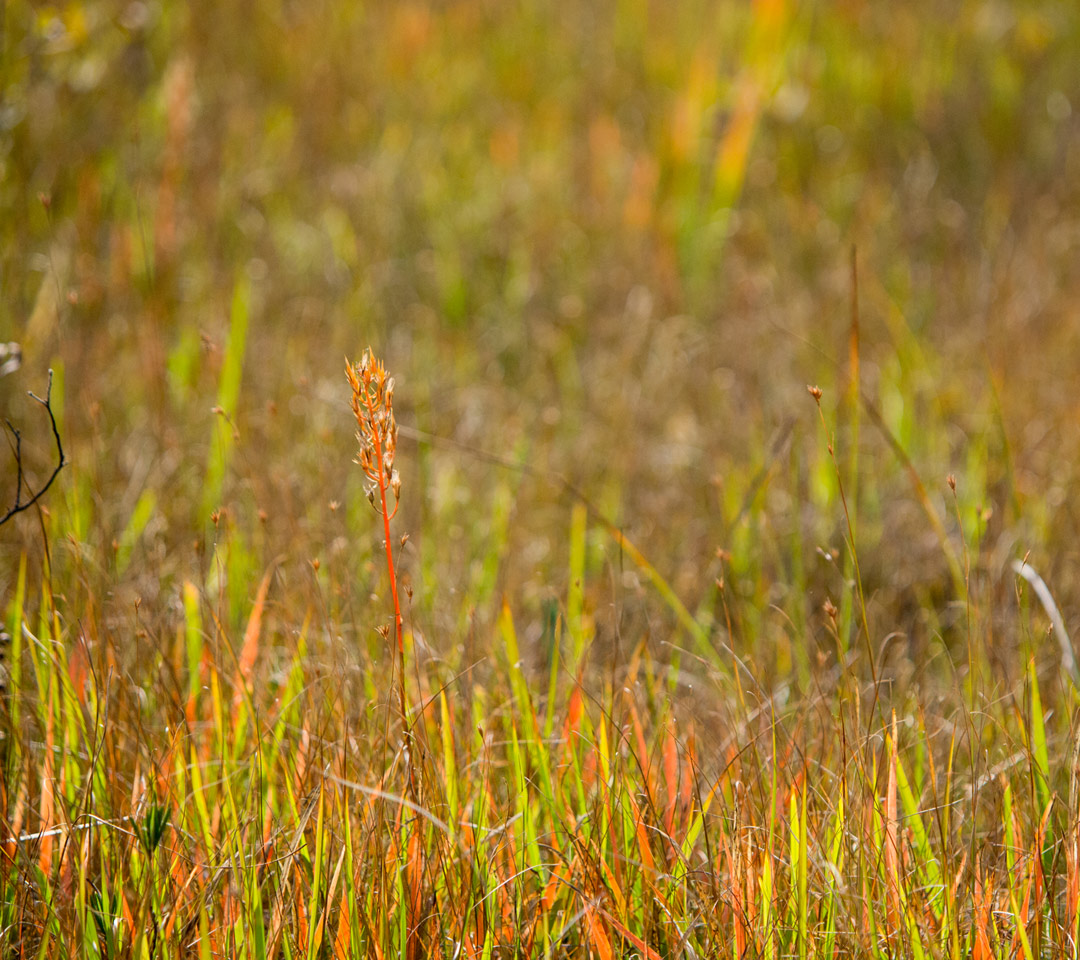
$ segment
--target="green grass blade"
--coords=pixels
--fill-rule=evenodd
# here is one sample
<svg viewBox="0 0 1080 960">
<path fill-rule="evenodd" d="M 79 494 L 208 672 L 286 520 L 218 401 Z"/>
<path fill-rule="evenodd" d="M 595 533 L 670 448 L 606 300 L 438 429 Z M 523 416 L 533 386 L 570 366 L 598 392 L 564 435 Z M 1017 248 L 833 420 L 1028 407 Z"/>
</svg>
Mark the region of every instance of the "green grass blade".
<svg viewBox="0 0 1080 960">
<path fill-rule="evenodd" d="M 221 505 L 225 479 L 230 462 L 234 444 L 233 433 L 238 404 L 250 311 L 250 282 L 244 273 L 235 283 L 230 316 L 230 325 L 219 385 L 217 406 L 222 413 L 215 417 L 214 430 L 204 485 L 201 520 L 207 521 L 213 510 Z"/>
</svg>

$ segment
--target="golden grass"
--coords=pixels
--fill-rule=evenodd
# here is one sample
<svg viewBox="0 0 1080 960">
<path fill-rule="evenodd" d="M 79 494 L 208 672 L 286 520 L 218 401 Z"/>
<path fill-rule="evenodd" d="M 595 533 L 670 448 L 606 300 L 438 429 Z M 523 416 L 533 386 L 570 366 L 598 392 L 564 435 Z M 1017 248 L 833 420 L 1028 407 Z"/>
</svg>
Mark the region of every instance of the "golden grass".
<svg viewBox="0 0 1080 960">
<path fill-rule="evenodd" d="M 4 689 L 0 704 L 0 957 L 501 958 L 1076 957 L 1080 927 L 1080 832 L 1074 655 L 1080 432 L 1076 428 L 1076 245 L 1080 7 L 994 4 L 589 3 L 147 4 L 94 0 L 47 8 L 13 0 L 0 40 L 0 341 L 18 343 L 23 367 L 0 374 L 0 405 L 23 437 L 2 507 L 24 503 L 56 466 L 51 424 L 25 392 L 46 382 L 66 465 L 38 502 L 0 526 Z M 337 357 L 376 344 L 345 372 Z"/>
</svg>

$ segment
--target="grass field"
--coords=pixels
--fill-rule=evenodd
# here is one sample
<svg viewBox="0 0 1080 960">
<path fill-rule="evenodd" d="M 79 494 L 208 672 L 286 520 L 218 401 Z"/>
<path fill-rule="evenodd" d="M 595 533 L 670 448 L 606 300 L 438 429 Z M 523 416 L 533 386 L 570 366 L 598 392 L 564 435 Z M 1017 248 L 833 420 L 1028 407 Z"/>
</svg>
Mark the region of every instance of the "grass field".
<svg viewBox="0 0 1080 960">
<path fill-rule="evenodd" d="M 0 525 L 0 614 L 5 632 L 0 709 L 0 958 L 556 958 L 1011 958 L 1080 957 L 1080 681 L 1069 633 L 1080 617 L 1080 6 L 1068 2 L 691 0 L 362 2 L 94 0 L 52 4 L 0 3 L 0 339 L 22 349 L 0 377 L 0 411 L 10 422 L 0 481 L 0 513 L 27 503 L 58 465 L 52 412 L 66 463 L 41 498 Z"/>
</svg>

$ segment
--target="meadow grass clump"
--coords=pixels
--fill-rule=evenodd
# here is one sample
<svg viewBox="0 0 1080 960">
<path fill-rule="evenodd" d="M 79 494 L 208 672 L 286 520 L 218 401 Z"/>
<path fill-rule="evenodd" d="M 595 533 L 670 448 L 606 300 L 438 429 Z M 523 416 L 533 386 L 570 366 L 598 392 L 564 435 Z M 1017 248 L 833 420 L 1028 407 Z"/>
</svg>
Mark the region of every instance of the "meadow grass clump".
<svg viewBox="0 0 1080 960">
<path fill-rule="evenodd" d="M 751 659 L 729 667 L 687 650 L 661 661 L 641 638 L 612 666 L 552 656 L 544 684 L 522 648 L 515 613 L 503 604 L 490 637 L 491 662 L 469 686 L 417 651 L 416 627 L 404 616 L 390 526 L 401 502 L 393 380 L 370 350 L 346 368 L 368 498 L 378 511 L 393 624 L 377 626 L 390 670 L 356 666 L 358 652 L 315 643 L 311 605 L 299 623 L 268 606 L 273 569 L 262 579 L 240 635 L 190 582 L 176 629 L 158 638 L 157 665 L 124 664 L 115 636 L 71 636 L 66 604 L 42 579 L 34 617 L 24 561 L 9 615 L 13 641 L 3 741 L 5 815 L 0 884 L 5 956 L 200 957 L 603 957 L 1026 957 L 1071 955 L 1080 921 L 1080 866 L 1074 733 L 1054 720 L 1049 701 L 1066 710 L 1075 691 L 1044 687 L 1032 655 L 1019 696 L 989 697 L 978 676 L 928 696 L 896 689 L 882 662 L 838 646 L 835 662 L 818 664 L 810 690 L 765 689 Z M 969 631 L 981 630 L 978 597 L 970 597 Z M 838 638 L 840 610 L 828 600 L 823 611 Z M 634 548 L 628 558 L 655 578 L 661 577 Z M 410 698 L 404 681 L 409 650 L 414 650 Z M 565 642 L 560 616 L 553 625 L 555 651 Z M 579 610 L 585 643 L 596 630 Z M 988 639 L 972 635 L 970 657 Z M 187 664 L 189 684 L 174 684 Z M 388 719 L 397 710 L 400 740 Z"/>
</svg>

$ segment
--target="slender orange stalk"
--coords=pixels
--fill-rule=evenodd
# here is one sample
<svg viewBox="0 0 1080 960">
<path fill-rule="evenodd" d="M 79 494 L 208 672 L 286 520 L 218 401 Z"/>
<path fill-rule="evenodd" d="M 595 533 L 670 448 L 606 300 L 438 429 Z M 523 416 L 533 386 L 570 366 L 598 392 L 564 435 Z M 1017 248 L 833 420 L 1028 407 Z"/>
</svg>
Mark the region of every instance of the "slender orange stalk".
<svg viewBox="0 0 1080 960">
<path fill-rule="evenodd" d="M 403 622 L 390 531 L 390 522 L 397 513 L 400 495 L 400 479 L 394 467 L 397 437 L 397 426 L 393 410 L 394 381 L 368 347 L 358 364 L 347 362 L 346 373 L 352 392 L 351 406 L 358 425 L 357 438 L 360 450 L 357 461 L 371 484 L 367 489 L 368 499 L 382 516 L 384 528 L 384 542 L 394 614 L 394 628 L 395 642 L 391 651 L 396 650 L 399 673 L 399 706 L 407 745 L 410 739 L 404 687 L 405 677 L 403 638 Z M 394 504 L 392 511 L 388 506 L 387 490 L 393 492 Z M 389 630 L 381 627 L 380 632 L 389 641 Z"/>
<path fill-rule="evenodd" d="M 383 518 L 384 544 L 394 616 L 394 642 L 391 647 L 392 654 L 396 650 L 398 665 L 398 693 L 404 743 L 406 789 L 414 805 L 421 801 L 414 759 L 414 739 L 408 719 L 405 690 L 405 671 L 402 614 L 389 524 L 399 508 L 401 483 L 394 466 L 397 438 L 397 426 L 393 410 L 394 381 L 368 347 L 358 364 L 346 363 L 346 373 L 352 392 L 351 406 L 358 425 L 357 438 L 360 450 L 357 460 L 369 481 L 367 491 L 368 499 Z M 423 924 L 420 918 L 425 857 L 421 835 L 413 825 L 406 847 L 406 881 L 408 888 L 406 958 L 414 960 L 423 954 Z M 384 626 L 379 632 L 390 642 L 390 630 Z M 388 490 L 393 493 L 394 505 L 392 511 L 388 505 Z"/>
</svg>

